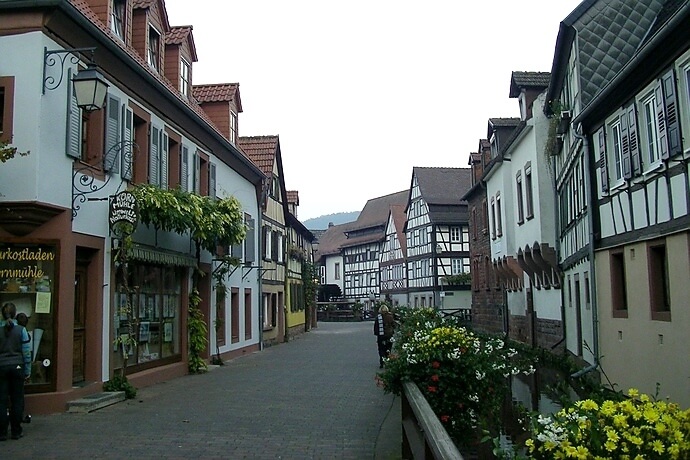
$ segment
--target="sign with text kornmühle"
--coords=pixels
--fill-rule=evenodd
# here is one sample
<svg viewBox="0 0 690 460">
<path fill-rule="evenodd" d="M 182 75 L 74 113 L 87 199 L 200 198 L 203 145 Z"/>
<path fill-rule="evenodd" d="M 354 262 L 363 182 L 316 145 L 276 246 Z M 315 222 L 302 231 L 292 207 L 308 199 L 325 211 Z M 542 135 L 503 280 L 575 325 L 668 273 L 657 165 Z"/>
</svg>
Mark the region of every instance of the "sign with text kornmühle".
<svg viewBox="0 0 690 460">
<path fill-rule="evenodd" d="M 120 223 L 128 223 L 135 227 L 137 222 L 138 216 L 136 199 L 132 193 L 127 191 L 122 191 L 111 198 L 110 202 L 109 217 L 109 224 L 111 229 L 115 227 Z"/>
</svg>

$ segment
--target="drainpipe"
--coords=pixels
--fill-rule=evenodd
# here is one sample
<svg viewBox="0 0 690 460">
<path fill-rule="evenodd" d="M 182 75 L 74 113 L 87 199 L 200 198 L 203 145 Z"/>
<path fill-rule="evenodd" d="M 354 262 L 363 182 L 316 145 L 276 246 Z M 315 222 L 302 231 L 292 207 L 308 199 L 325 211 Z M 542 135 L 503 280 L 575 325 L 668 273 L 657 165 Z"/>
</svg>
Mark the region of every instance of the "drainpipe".
<svg viewBox="0 0 690 460">
<path fill-rule="evenodd" d="M 590 169 L 591 163 L 590 159 L 588 138 L 580 134 L 574 128 L 573 133 L 575 137 L 583 142 L 584 160 L 584 164 L 587 175 L 585 178 L 585 191 L 587 198 L 587 218 L 589 230 L 589 249 L 590 279 L 589 283 L 590 287 L 592 310 L 593 340 L 593 364 L 582 369 L 572 374 L 571 378 L 578 378 L 594 370 L 599 366 L 598 319 L 597 297 L 595 269 L 594 232 L 594 191 L 592 185 L 592 172 Z M 580 123 L 578 128 L 583 129 Z"/>
</svg>

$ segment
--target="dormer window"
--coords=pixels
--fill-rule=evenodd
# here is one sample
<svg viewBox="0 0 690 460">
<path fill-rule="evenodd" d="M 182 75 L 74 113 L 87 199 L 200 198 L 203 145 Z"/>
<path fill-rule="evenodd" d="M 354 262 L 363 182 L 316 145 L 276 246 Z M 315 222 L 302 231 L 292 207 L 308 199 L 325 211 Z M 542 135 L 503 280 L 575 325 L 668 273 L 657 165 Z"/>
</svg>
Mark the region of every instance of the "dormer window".
<svg viewBox="0 0 690 460">
<path fill-rule="evenodd" d="M 180 76 L 180 90 L 181 94 L 185 97 L 189 97 L 189 90 L 191 86 L 190 75 L 191 71 L 191 67 L 189 63 L 185 59 L 181 59 Z"/>
<path fill-rule="evenodd" d="M 231 143 L 236 144 L 238 132 L 238 128 L 237 126 L 238 122 L 238 118 L 237 114 L 233 111 L 231 109 L 230 114 L 230 129 L 229 131 L 230 139 L 229 139 Z"/>
<path fill-rule="evenodd" d="M 124 28 L 126 0 L 112 0 L 111 11 L 111 31 L 118 37 L 124 41 Z"/>
<path fill-rule="evenodd" d="M 491 136 L 490 140 L 491 152 L 491 157 L 495 159 L 498 155 L 498 140 L 494 132 Z"/>
<path fill-rule="evenodd" d="M 147 56 L 148 63 L 151 67 L 157 71 L 161 70 L 160 69 L 160 35 L 153 27 L 149 27 L 148 53 Z"/>
</svg>

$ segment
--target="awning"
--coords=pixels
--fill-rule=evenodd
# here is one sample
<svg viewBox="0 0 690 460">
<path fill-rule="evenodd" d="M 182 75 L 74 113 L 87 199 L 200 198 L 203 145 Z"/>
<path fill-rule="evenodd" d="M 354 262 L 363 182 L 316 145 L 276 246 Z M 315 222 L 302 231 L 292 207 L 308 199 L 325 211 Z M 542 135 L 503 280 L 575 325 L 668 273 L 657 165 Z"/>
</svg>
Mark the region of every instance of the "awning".
<svg viewBox="0 0 690 460">
<path fill-rule="evenodd" d="M 135 244 L 132 249 L 130 255 L 131 259 L 155 264 L 176 266 L 189 267 L 196 267 L 197 263 L 196 259 L 188 255 L 179 253 L 168 252 Z"/>
</svg>

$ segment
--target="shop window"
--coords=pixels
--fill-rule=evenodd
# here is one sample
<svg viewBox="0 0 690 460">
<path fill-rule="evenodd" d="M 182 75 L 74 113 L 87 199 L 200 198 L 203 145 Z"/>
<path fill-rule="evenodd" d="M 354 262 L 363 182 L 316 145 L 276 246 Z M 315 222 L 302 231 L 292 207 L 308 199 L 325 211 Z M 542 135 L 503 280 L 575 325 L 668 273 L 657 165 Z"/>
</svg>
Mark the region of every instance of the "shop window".
<svg viewBox="0 0 690 460">
<path fill-rule="evenodd" d="M 56 365 L 55 340 L 56 335 L 54 315 L 56 304 L 56 285 L 58 261 L 56 247 L 52 245 L 34 244 L 13 244 L 0 242 L 0 306 L 10 303 L 14 304 L 18 313 L 23 313 L 28 317 L 27 330 L 31 336 L 32 356 L 32 371 L 31 380 L 27 388 L 27 392 L 46 391 L 55 384 Z"/>
<path fill-rule="evenodd" d="M 116 346 L 115 367 L 122 367 L 123 353 L 128 353 L 128 365 L 135 366 L 134 370 L 150 367 L 152 363 L 158 365 L 181 360 L 180 345 L 181 330 L 180 315 L 182 299 L 181 292 L 184 270 L 180 268 L 140 263 L 131 263 L 128 283 L 131 288 L 130 299 L 132 319 L 135 325 L 134 331 L 135 345 L 129 347 L 121 343 Z M 114 323 L 116 327 L 116 337 L 126 338 L 128 329 L 127 295 L 122 286 L 118 286 L 115 302 L 117 307 L 114 313 L 117 319 Z"/>
</svg>

